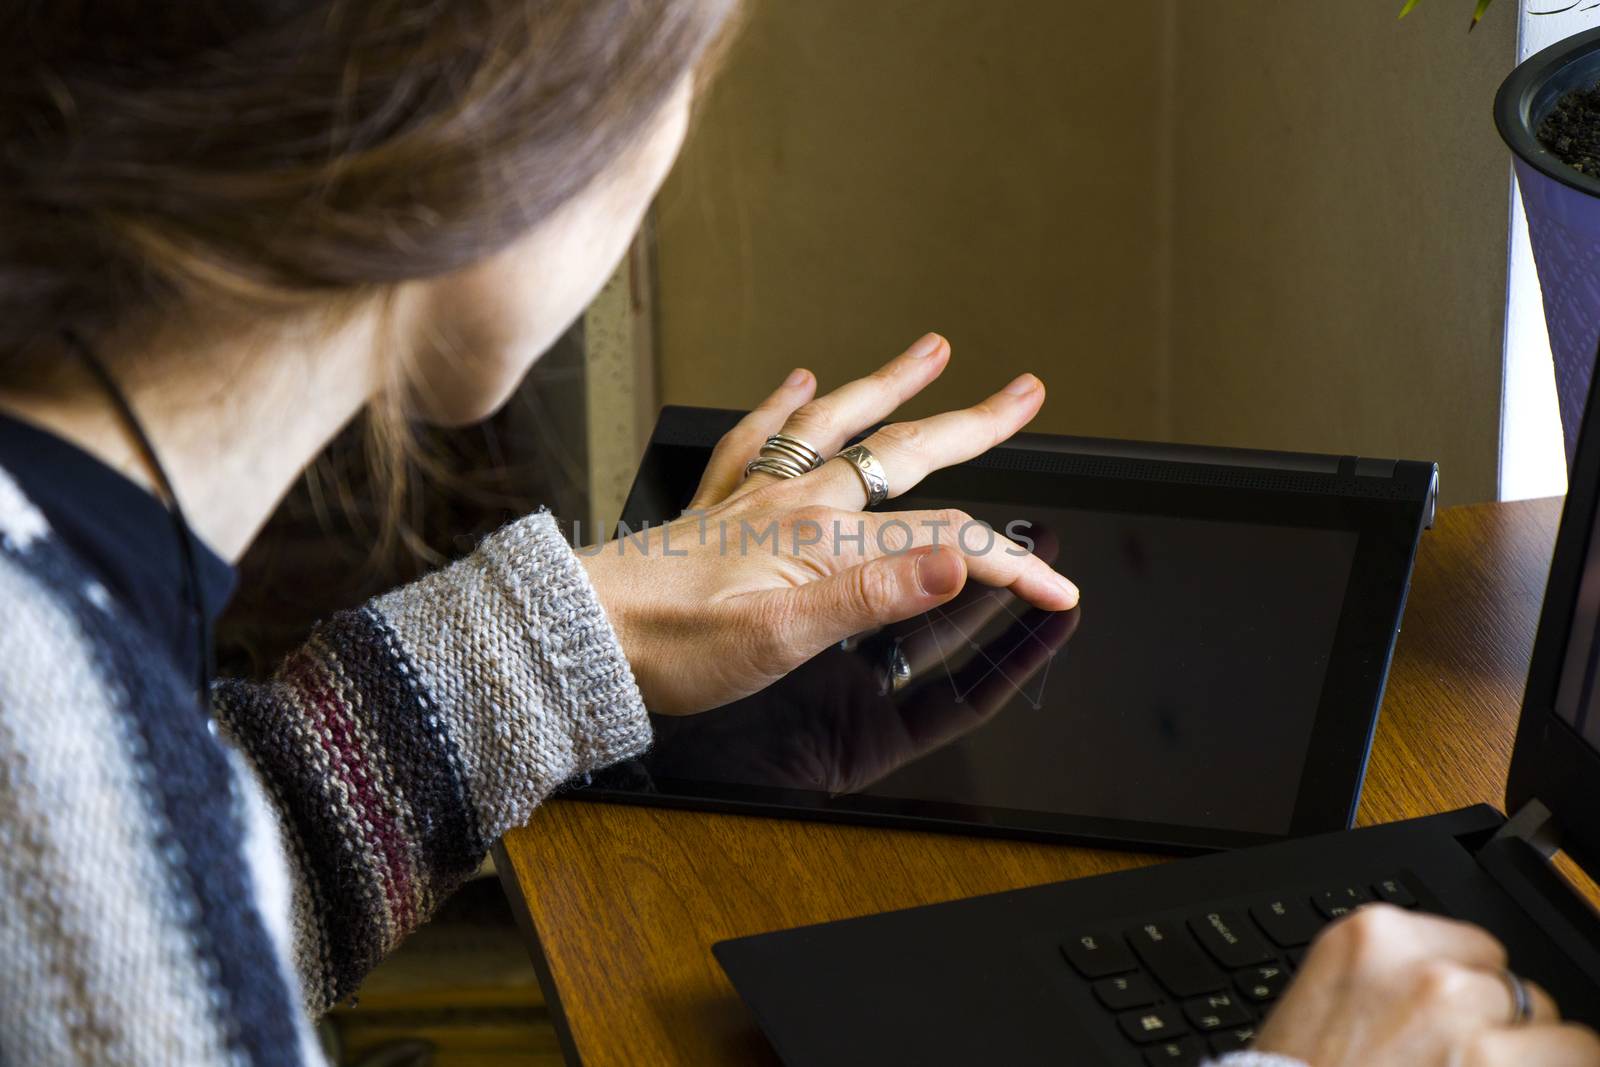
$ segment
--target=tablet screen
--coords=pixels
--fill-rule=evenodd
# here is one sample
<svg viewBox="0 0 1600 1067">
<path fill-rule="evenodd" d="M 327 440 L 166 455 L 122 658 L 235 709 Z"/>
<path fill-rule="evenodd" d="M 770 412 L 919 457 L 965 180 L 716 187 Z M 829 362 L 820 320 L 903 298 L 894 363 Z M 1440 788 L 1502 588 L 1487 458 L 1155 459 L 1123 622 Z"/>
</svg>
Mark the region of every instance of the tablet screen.
<svg viewBox="0 0 1600 1067">
<path fill-rule="evenodd" d="M 1021 450 L 992 470 L 970 465 L 937 473 L 883 510 L 962 509 L 994 531 L 1010 531 L 1082 588 L 1082 603 L 1071 613 L 1045 613 L 974 581 L 957 599 L 933 612 L 832 647 L 764 692 L 698 716 L 655 718 L 656 742 L 643 759 L 596 778 L 593 787 L 614 797 L 851 818 L 866 816 L 1198 847 L 1247 843 L 1349 824 L 1420 526 L 1420 505 L 1050 473 Z M 626 510 L 630 526 L 678 514 L 691 495 L 709 449 L 658 443 L 651 448 Z M 982 526 L 964 538 L 972 549 L 985 541 Z"/>
<path fill-rule="evenodd" d="M 648 763 L 667 777 L 833 793 L 845 791 L 895 798 L 1276 833 L 1288 830 L 1353 558 L 1357 536 L 1349 531 L 1280 527 L 1145 515 L 904 497 L 897 510 L 959 506 L 1000 532 L 1011 527 L 1059 544 L 1055 565 L 1080 584 L 1084 595 L 1075 620 L 1052 619 L 1003 593 L 975 586 L 952 605 L 825 656 L 761 694 L 703 715 L 659 724 L 660 740 Z M 896 648 L 915 672 L 898 690 L 884 683 Z"/>
</svg>

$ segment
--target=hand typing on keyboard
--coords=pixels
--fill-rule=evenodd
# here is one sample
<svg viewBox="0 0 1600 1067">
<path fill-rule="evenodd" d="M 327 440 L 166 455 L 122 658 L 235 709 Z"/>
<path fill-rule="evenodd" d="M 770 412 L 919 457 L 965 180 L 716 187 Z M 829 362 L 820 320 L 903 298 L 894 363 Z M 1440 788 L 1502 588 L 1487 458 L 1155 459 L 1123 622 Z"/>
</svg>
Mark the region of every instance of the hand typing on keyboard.
<svg viewBox="0 0 1600 1067">
<path fill-rule="evenodd" d="M 1253 1050 L 1294 1058 L 1317 1067 L 1456 1067 L 1600 1067 L 1600 1038 L 1583 1026 L 1562 1022 L 1555 1004 L 1544 991 L 1525 981 L 1531 1016 L 1517 1024 L 1516 980 L 1506 976 L 1506 951 L 1490 934 L 1475 926 L 1377 903 L 1364 907 L 1324 931 L 1260 1032 Z"/>
</svg>

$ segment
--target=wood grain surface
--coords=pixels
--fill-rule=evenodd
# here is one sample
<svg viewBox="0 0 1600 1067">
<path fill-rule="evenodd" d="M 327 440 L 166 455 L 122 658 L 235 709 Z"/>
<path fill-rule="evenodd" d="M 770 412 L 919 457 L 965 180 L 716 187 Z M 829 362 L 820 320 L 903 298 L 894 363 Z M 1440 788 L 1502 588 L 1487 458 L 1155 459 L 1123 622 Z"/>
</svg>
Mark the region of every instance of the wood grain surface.
<svg viewBox="0 0 1600 1067">
<path fill-rule="evenodd" d="M 774 1055 L 710 954 L 709 945 L 724 938 L 1095 874 L 1158 861 L 1162 857 L 1057 845 L 562 800 L 542 807 L 527 827 L 506 835 L 498 860 L 503 879 L 523 917 L 553 1010 L 564 1022 L 570 1054 L 589 1067 L 617 1064 L 770 1064 Z M 1446 509 L 1424 537 L 1358 816 L 1362 825 L 1424 815 L 1482 802 L 1500 807 L 1518 710 L 1559 512 L 1558 499 Z"/>
</svg>

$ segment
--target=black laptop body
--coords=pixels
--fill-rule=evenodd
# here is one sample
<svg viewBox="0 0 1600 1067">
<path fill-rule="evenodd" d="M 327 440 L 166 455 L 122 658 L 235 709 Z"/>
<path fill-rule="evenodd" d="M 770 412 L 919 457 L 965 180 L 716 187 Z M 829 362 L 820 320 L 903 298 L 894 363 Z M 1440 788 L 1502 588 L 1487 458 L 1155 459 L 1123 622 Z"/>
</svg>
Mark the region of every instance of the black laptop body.
<svg viewBox="0 0 1600 1067">
<path fill-rule="evenodd" d="M 1590 401 L 1571 477 L 1535 645 L 1506 794 L 1507 819 L 1486 805 L 1388 825 L 1319 835 L 1098 877 L 727 941 L 713 946 L 717 958 L 785 1063 L 793 1067 L 905 1064 L 1185 1064 L 1249 1044 L 1320 928 L 1366 901 L 1383 900 L 1480 923 L 1507 944 L 1513 969 L 1548 988 L 1567 1016 L 1600 1027 L 1600 918 L 1550 863 L 1558 847 L 1588 873 L 1600 872 L 1600 539 L 1595 534 L 1600 484 L 1600 410 Z"/>
</svg>

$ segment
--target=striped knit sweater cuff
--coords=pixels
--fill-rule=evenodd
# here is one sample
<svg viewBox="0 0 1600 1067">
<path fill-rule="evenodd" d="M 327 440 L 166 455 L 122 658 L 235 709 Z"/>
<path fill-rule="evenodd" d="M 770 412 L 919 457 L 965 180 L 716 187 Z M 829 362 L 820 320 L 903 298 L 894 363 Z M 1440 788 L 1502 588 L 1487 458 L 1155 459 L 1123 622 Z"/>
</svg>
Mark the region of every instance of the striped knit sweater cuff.
<svg viewBox="0 0 1600 1067">
<path fill-rule="evenodd" d="M 548 512 L 541 511 L 493 533 L 474 553 L 449 568 L 373 601 L 371 607 L 392 629 L 438 710 L 452 724 L 482 833 L 489 840 L 528 820 L 537 802 L 567 779 L 639 754 L 650 744 L 651 732 L 643 702 L 617 638 L 582 567 Z"/>
</svg>

